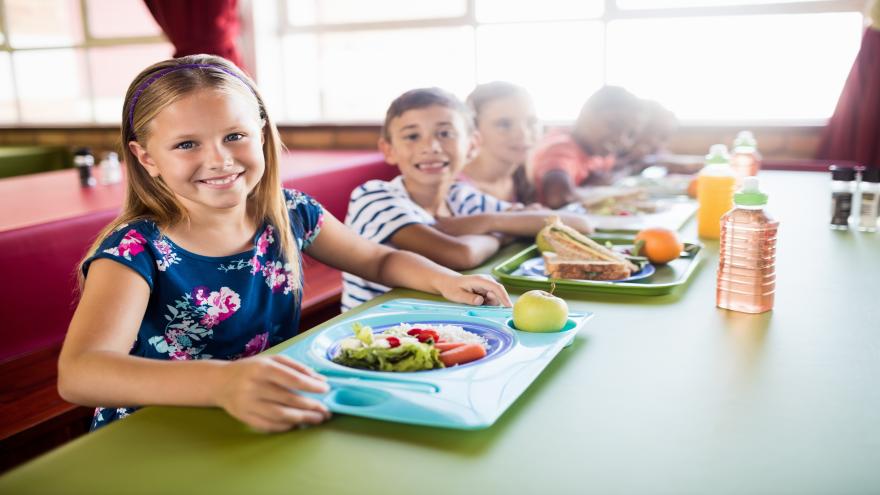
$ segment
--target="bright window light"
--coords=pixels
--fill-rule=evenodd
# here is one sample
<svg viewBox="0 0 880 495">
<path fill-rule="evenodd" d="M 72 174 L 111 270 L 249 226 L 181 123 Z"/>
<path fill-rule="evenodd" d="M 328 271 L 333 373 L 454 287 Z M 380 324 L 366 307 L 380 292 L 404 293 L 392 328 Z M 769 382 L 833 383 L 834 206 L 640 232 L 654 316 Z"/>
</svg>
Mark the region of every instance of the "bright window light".
<svg viewBox="0 0 880 495">
<path fill-rule="evenodd" d="M 581 19 L 596 18 L 601 16 L 604 11 L 604 0 L 582 0 L 576 1 L 566 0 L 516 1 L 504 0 L 476 0 L 475 10 L 477 22 L 546 21 L 546 20 Z"/>
<path fill-rule="evenodd" d="M 305 26 L 319 24 L 375 22 L 463 16 L 466 12 L 466 0 L 420 1 L 400 0 L 287 0 L 287 10 L 289 23 L 294 26 Z"/>
<path fill-rule="evenodd" d="M 608 26 L 608 83 L 623 86 L 642 97 L 658 100 L 684 120 L 716 121 L 824 119 L 831 115 L 860 44 L 862 16 L 857 13 L 823 13 L 623 20 L 610 22 Z"/>
<path fill-rule="evenodd" d="M 304 93 L 295 95 L 288 107 L 291 114 L 301 121 L 300 112 L 295 108 L 297 100 L 304 105 L 305 115 L 314 114 L 314 107 L 303 101 L 308 98 L 320 98 L 322 118 L 333 121 L 374 121 L 381 120 L 389 103 L 404 91 L 419 87 L 438 86 L 462 96 L 471 90 L 474 84 L 473 70 L 474 64 L 473 30 L 469 27 L 427 29 L 344 32 L 322 35 L 315 41 L 304 38 L 290 40 L 286 46 L 305 54 L 302 59 L 293 53 L 284 55 L 286 60 L 296 60 L 292 79 L 286 83 L 296 85 L 299 72 L 305 78 L 298 88 Z M 319 56 L 309 55 L 310 51 L 318 50 Z M 320 95 L 313 94 L 320 88 Z"/>
<path fill-rule="evenodd" d="M 15 97 L 13 85 L 10 53 L 0 52 L 0 123 L 10 123 L 15 122 L 17 115 L 15 103 Z"/>
<path fill-rule="evenodd" d="M 80 4 L 78 0 L 5 0 L 4 5 L 10 46 L 17 48 L 72 46 L 82 41 L 84 36 L 82 26 Z"/>
<path fill-rule="evenodd" d="M 16 85 L 22 113 L 21 120 L 25 122 L 83 122 L 92 121 L 92 114 L 89 97 L 86 93 L 85 66 L 85 57 L 81 50 L 65 49 L 55 50 L 21 51 L 13 53 L 13 62 L 15 69 Z"/>
<path fill-rule="evenodd" d="M 533 96 L 538 114 L 545 120 L 566 120 L 575 118 L 587 97 L 602 85 L 604 74 L 603 67 L 604 51 L 602 23 L 597 21 L 583 22 L 495 25 L 479 27 L 477 31 L 477 80 L 482 83 L 498 80 L 506 80 L 524 86 Z M 576 57 L 572 57 L 573 47 L 578 47 Z"/>
<path fill-rule="evenodd" d="M 773 0 L 771 3 L 766 0 L 617 0 L 617 6 L 622 9 L 648 9 L 671 8 L 702 7 L 732 6 L 745 5 L 756 5 L 772 3 L 776 4 L 789 3 L 806 3 L 825 0 Z"/>
</svg>

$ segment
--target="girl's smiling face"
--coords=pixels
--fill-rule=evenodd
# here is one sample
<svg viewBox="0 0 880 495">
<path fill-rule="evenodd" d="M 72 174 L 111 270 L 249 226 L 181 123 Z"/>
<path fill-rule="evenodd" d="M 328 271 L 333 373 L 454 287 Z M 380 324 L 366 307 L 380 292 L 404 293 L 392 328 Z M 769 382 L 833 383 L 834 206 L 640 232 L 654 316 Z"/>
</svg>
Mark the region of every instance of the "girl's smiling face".
<svg viewBox="0 0 880 495">
<path fill-rule="evenodd" d="M 169 188 L 189 211 L 201 208 L 220 210 L 246 206 L 246 199 L 262 178 L 266 166 L 262 148 L 264 124 L 254 99 L 237 91 L 224 91 L 213 89 L 201 89 L 185 96 L 161 110 L 149 124 L 149 135 L 145 146 L 133 141 L 129 143 L 131 150 L 152 177 L 162 179 Z"/>
<path fill-rule="evenodd" d="M 520 95 L 513 95 L 492 100 L 484 104 L 479 110 L 479 115 L 477 119 L 477 129 L 480 135 L 480 153 L 484 153 L 511 165 L 518 165 L 526 162 L 529 153 L 535 146 L 539 136 L 538 121 L 533 104 L 528 98 Z"/>
</svg>

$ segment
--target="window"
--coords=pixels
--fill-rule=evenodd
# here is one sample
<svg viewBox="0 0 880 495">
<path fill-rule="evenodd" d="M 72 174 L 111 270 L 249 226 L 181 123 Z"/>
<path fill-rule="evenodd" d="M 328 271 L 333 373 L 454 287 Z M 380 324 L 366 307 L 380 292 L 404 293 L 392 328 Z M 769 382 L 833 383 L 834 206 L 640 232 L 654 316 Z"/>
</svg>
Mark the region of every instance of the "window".
<svg viewBox="0 0 880 495">
<path fill-rule="evenodd" d="M 533 94 L 540 117 L 550 122 L 574 119 L 585 99 L 603 84 L 622 85 L 642 97 L 658 100 L 686 122 L 817 123 L 830 117 L 859 46 L 863 28 L 862 1 L 850 0 L 544 0 L 537 2 L 501 0 L 456 0 L 425 2 L 402 0 L 281 0 L 253 3 L 256 77 L 277 120 L 301 123 L 324 122 L 347 123 L 380 121 L 391 98 L 418 86 L 442 86 L 464 98 L 475 84 L 502 79 L 523 85 Z"/>
<path fill-rule="evenodd" d="M 125 90 L 135 75 L 146 66 L 171 56 L 174 48 L 164 39 L 142 0 L 0 0 L 0 121 L 0 125 L 31 124 L 46 124 L 119 123 Z"/>
</svg>

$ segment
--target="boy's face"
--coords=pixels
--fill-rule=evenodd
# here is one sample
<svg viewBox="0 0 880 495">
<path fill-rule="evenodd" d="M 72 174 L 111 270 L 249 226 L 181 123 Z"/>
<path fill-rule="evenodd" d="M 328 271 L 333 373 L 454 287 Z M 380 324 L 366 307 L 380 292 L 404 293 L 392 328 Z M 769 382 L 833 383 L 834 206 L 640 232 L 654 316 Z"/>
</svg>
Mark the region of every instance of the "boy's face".
<svg viewBox="0 0 880 495">
<path fill-rule="evenodd" d="M 388 128 L 389 140 L 381 139 L 379 145 L 388 163 L 398 166 L 407 183 L 417 183 L 423 185 L 439 185 L 452 179 L 463 167 L 474 144 L 474 136 L 465 123 L 464 119 L 456 110 L 438 105 L 408 110 L 390 121 Z"/>
</svg>

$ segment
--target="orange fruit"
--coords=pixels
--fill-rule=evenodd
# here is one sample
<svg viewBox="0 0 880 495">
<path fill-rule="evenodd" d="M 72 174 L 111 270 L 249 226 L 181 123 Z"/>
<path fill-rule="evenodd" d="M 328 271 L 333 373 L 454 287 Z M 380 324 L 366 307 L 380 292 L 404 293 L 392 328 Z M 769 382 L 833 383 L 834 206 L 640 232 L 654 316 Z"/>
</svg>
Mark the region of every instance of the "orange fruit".
<svg viewBox="0 0 880 495">
<path fill-rule="evenodd" d="M 649 228 L 641 230 L 635 237 L 636 242 L 643 240 L 644 244 L 640 250 L 639 254 L 648 258 L 651 263 L 660 264 L 664 264 L 678 258 L 684 247 L 675 231 L 663 228 Z"/>
</svg>

